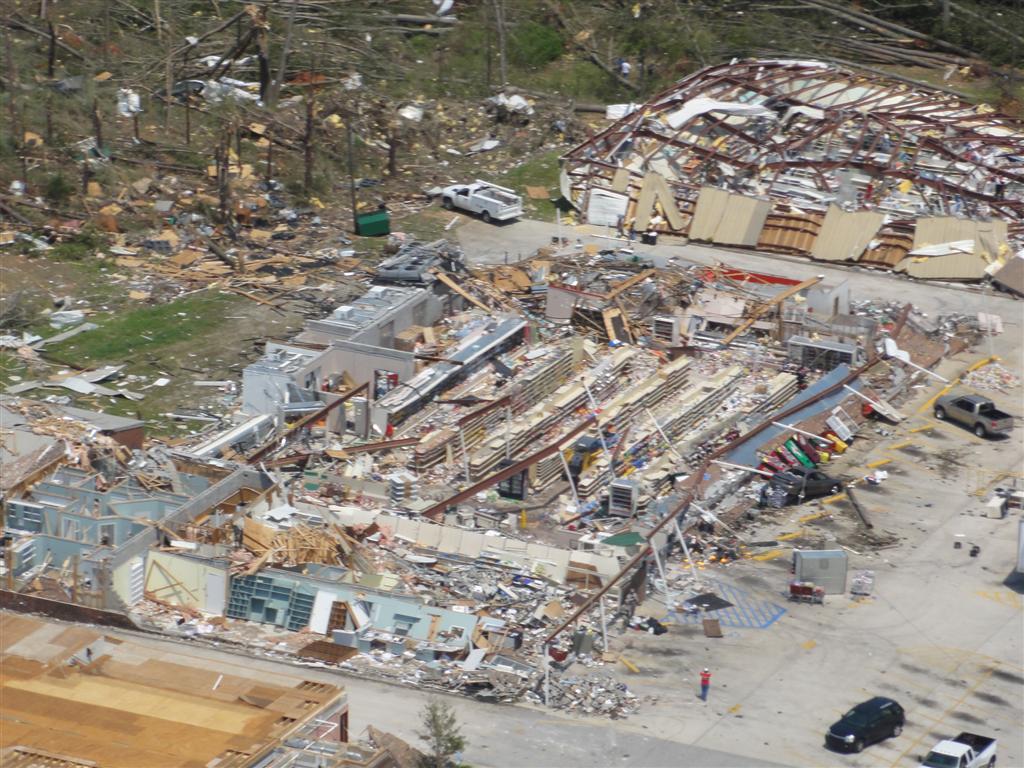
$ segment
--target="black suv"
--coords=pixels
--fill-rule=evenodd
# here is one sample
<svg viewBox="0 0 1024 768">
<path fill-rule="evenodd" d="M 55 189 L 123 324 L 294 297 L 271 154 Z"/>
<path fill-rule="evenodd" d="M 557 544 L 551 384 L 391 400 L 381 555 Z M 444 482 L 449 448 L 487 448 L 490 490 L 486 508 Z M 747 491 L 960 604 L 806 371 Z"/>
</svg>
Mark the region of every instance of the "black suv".
<svg viewBox="0 0 1024 768">
<path fill-rule="evenodd" d="M 883 697 L 875 697 L 854 707 L 829 728 L 825 738 L 826 746 L 832 749 L 859 752 L 867 745 L 901 734 L 905 721 L 904 709 L 894 700 Z"/>
<path fill-rule="evenodd" d="M 779 506 L 786 503 L 799 502 L 805 499 L 837 494 L 842 490 L 843 486 L 841 482 L 817 470 L 803 467 L 793 467 L 787 470 L 775 473 L 761 489 L 761 505 Z"/>
</svg>

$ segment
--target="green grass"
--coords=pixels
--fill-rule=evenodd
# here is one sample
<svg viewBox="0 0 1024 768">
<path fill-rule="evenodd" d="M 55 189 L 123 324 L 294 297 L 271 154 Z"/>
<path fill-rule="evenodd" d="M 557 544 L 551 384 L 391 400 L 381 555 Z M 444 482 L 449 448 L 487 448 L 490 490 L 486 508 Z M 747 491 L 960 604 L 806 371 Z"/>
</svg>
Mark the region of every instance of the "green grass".
<svg viewBox="0 0 1024 768">
<path fill-rule="evenodd" d="M 451 221 L 453 214 L 442 209 L 432 207 L 396 220 L 392 224 L 392 228 L 397 231 L 403 231 L 424 242 L 430 242 L 442 238 L 449 237 L 452 233 L 445 230 L 445 226 Z"/>
<path fill-rule="evenodd" d="M 23 360 L 15 354 L 7 351 L 4 351 L 0 353 L 0 389 L 20 382 L 13 379 L 12 377 L 17 376 L 23 381 L 29 378 L 27 366 L 24 360 Z"/>
<path fill-rule="evenodd" d="M 212 357 L 221 353 L 226 342 L 218 337 L 218 331 L 225 323 L 224 316 L 233 314 L 233 308 L 243 306 L 246 300 L 232 295 L 206 291 L 183 298 L 164 305 L 131 309 L 123 308 L 115 315 L 90 317 L 100 328 L 85 332 L 65 342 L 47 347 L 42 355 L 51 361 L 85 367 L 96 367 L 107 364 L 126 364 L 125 374 L 144 375 L 149 382 L 166 372 L 171 378 L 170 386 L 145 390 L 146 398 L 140 401 L 118 398 L 75 397 L 76 406 L 146 420 L 148 435 L 172 435 L 189 426 L 200 427 L 204 425 L 170 420 L 164 414 L 177 408 L 198 405 L 198 399 L 213 395 L 209 392 L 199 392 L 190 386 L 189 377 L 182 373 L 182 365 L 197 365 L 207 355 Z M 140 386 L 125 382 L 121 386 L 139 391 Z M 211 374 L 211 379 L 228 375 L 225 371 Z"/>
<path fill-rule="evenodd" d="M 550 200 L 535 200 L 527 197 L 525 186 L 537 186 L 547 188 L 553 197 L 558 198 L 559 178 L 559 167 L 558 160 L 563 150 L 551 150 L 546 152 L 539 153 L 504 174 L 499 183 L 514 189 L 524 197 L 524 210 L 532 218 L 544 220 L 554 220 L 556 207 Z"/>
<path fill-rule="evenodd" d="M 137 308 L 103 319 L 89 318 L 100 327 L 48 348 L 46 356 L 79 364 L 125 362 L 144 355 L 156 354 L 170 346 L 200 337 L 213 331 L 221 322 L 222 317 L 236 300 L 224 294 L 204 292 L 158 306 Z"/>
</svg>

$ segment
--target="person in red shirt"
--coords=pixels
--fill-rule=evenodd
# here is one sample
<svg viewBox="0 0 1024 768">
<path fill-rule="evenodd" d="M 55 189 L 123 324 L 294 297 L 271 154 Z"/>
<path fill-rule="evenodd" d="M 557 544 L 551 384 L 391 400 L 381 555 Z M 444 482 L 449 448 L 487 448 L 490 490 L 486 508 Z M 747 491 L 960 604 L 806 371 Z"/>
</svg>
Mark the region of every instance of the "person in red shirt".
<svg viewBox="0 0 1024 768">
<path fill-rule="evenodd" d="M 700 675 L 701 692 L 700 696 L 702 701 L 707 701 L 707 697 L 711 679 L 711 674 L 708 668 L 704 668 Z"/>
</svg>

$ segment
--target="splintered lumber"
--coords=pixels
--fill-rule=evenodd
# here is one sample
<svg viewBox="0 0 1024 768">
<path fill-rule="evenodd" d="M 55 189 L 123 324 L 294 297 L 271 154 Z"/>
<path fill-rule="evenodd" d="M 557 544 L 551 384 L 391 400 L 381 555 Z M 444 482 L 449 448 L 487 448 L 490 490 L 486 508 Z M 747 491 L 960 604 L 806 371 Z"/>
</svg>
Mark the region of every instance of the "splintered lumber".
<svg viewBox="0 0 1024 768">
<path fill-rule="evenodd" d="M 243 575 L 247 576 L 256 574 L 261 569 L 265 566 L 275 551 L 271 549 L 268 549 L 259 556 L 259 557 L 252 561 L 247 568 L 243 571 Z"/>
<path fill-rule="evenodd" d="M 656 274 L 656 269 L 648 269 L 638 273 L 627 279 L 620 282 L 613 286 L 611 290 L 605 294 L 605 298 L 609 301 L 615 299 L 618 295 L 648 278 Z"/>
<path fill-rule="evenodd" d="M 151 591 L 146 591 L 143 596 L 148 600 L 169 609 L 186 615 L 192 618 L 202 618 L 201 612 L 186 605 L 175 604 L 157 597 Z"/>
<path fill-rule="evenodd" d="M 821 281 L 822 277 L 814 277 L 786 289 L 755 309 L 722 340 L 722 345 L 728 345 L 756 322 L 759 318 L 790 297 L 807 288 L 814 286 Z"/>
<path fill-rule="evenodd" d="M 476 298 L 466 291 L 455 281 L 448 275 L 440 270 L 433 270 L 433 274 L 444 284 L 459 295 L 477 307 L 489 313 L 492 311 L 492 308 Z"/>
</svg>

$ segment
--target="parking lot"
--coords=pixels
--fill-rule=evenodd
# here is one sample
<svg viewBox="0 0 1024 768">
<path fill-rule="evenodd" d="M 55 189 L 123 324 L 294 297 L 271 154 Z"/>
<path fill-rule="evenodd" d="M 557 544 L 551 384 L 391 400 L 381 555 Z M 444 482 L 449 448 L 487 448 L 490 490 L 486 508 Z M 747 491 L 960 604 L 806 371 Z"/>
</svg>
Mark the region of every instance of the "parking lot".
<svg viewBox="0 0 1024 768">
<path fill-rule="evenodd" d="M 844 495 L 766 513 L 742 533 L 749 542 L 777 541 L 776 545 L 751 548 L 752 558 L 702 573 L 719 593 L 737 605 L 721 614 L 724 639 L 706 639 L 698 623 L 675 623 L 668 634 L 657 637 L 635 633 L 621 636 L 622 652 L 640 671 L 626 678 L 636 693 L 658 698 L 628 725 L 647 729 L 652 735 L 789 765 L 916 766 L 935 742 L 966 730 L 999 738 L 999 764 L 1024 766 L 1024 660 L 1021 655 L 1024 602 L 1019 585 L 1010 580 L 1017 548 L 1017 516 L 986 517 L 984 500 L 989 489 L 1021 473 L 1020 431 L 1008 438 L 983 440 L 959 426 L 935 420 L 930 402 L 942 384 L 921 386 L 901 411 L 909 417 L 899 425 L 870 430 L 827 470 L 849 482 L 881 469 L 888 475 L 878 486 L 857 482 L 856 495 L 874 528 L 867 530 Z M 874 570 L 875 586 L 871 597 L 828 596 L 824 605 L 790 603 L 786 597 L 792 548 L 841 548 L 847 548 L 851 570 Z M 907 722 L 901 736 L 868 747 L 859 755 L 829 752 L 822 743 L 826 729 L 850 707 L 875 695 L 892 697 L 906 709 Z M 708 704 L 697 699 L 697 674 L 706 665 L 714 676 Z M 940 371 L 952 377 L 980 355 L 965 353 L 944 363 Z M 1019 414 L 1020 389 L 1008 394 L 993 393 L 997 402 Z M 641 608 L 672 620 L 653 599 Z M 1008 346 L 1005 365 L 1014 366 L 1016 352 Z"/>
<path fill-rule="evenodd" d="M 777 540 L 778 545 L 750 552 L 754 557 L 703 573 L 717 592 L 737 606 L 722 614 L 723 639 L 706 639 L 698 623 L 673 621 L 664 606 L 650 600 L 638 613 L 665 617 L 672 631 L 658 637 L 632 631 L 612 645 L 640 671 L 630 674 L 620 662 L 615 669 L 638 695 L 649 697 L 639 715 L 613 725 L 616 730 L 733 753 L 739 766 L 754 758 L 791 766 L 916 766 L 935 742 L 966 730 L 997 737 L 999 765 L 1024 767 L 1024 587 L 1007 580 L 1016 558 L 1018 511 L 1002 521 L 983 517 L 985 492 L 1024 471 L 1024 397 L 1019 386 L 1007 392 L 982 391 L 1016 418 L 1011 438 L 983 441 L 961 427 L 934 419 L 931 404 L 944 385 L 927 377 L 900 410 L 909 418 L 885 435 L 870 432 L 857 440 L 848 453 L 826 467 L 848 481 L 881 469 L 889 475 L 879 486 L 858 485 L 857 491 L 874 527 L 869 533 L 843 496 L 768 513 L 743 533 L 747 541 Z M 1020 378 L 1024 370 L 1020 340 L 1024 318 L 1019 301 L 951 286 L 914 283 L 888 274 L 704 246 L 667 244 L 637 249 L 650 252 L 657 262 L 674 258 L 708 264 L 720 262 L 802 278 L 820 274 L 831 280 L 847 280 L 857 295 L 912 303 L 923 312 L 999 312 L 1006 330 L 989 343 L 947 359 L 935 370 L 950 380 L 991 353 Z M 875 593 L 869 598 L 829 597 L 824 606 L 788 603 L 786 596 L 792 547 L 829 548 L 849 546 L 850 568 L 875 571 Z M 861 755 L 831 753 L 823 747 L 825 730 L 850 707 L 877 694 L 893 697 L 907 709 L 907 724 L 900 737 L 868 747 Z M 483 228 L 470 223 L 458 234 L 471 259 L 500 262 L 501 253 Z M 504 249 L 531 242 L 556 233 L 554 226 L 522 221 L 502 231 Z M 708 704 L 697 699 L 699 670 L 707 665 L 714 675 Z M 606 248 L 596 228 L 577 227 L 573 235 Z M 969 556 L 972 542 L 981 548 L 976 559 Z M 637 765 L 678 764 L 640 761 Z"/>
</svg>

